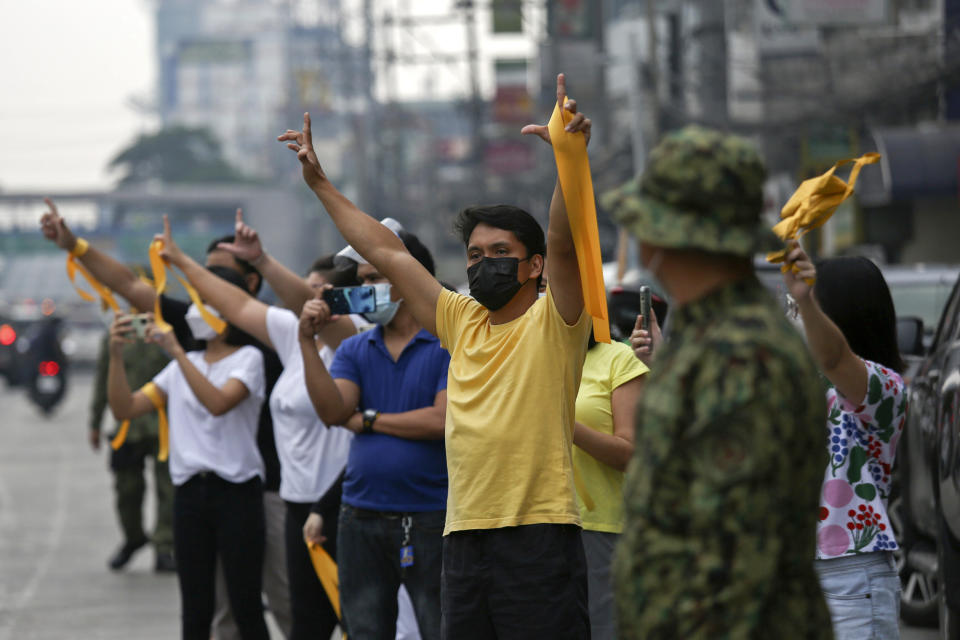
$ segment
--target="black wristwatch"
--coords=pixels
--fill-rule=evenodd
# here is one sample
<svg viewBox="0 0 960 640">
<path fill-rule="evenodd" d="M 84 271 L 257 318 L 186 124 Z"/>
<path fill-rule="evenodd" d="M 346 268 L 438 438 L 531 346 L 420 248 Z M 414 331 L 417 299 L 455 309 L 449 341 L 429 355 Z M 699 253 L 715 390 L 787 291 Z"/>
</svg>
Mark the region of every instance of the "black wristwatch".
<svg viewBox="0 0 960 640">
<path fill-rule="evenodd" d="M 362 433 L 373 433 L 373 425 L 375 421 L 380 414 L 380 412 L 375 409 L 369 408 L 362 413 Z"/>
</svg>

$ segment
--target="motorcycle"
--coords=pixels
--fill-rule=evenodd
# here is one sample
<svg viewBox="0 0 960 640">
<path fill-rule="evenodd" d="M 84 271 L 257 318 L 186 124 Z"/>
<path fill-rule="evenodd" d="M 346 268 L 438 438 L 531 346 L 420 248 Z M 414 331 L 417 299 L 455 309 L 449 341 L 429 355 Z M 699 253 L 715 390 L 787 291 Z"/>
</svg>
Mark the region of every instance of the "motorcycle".
<svg viewBox="0 0 960 640">
<path fill-rule="evenodd" d="M 65 396 L 67 377 L 68 361 L 61 347 L 59 335 L 62 321 L 58 318 L 49 317 L 30 324 L 25 330 L 17 346 L 22 355 L 21 380 L 26 387 L 30 399 L 45 415 L 49 415 Z"/>
</svg>

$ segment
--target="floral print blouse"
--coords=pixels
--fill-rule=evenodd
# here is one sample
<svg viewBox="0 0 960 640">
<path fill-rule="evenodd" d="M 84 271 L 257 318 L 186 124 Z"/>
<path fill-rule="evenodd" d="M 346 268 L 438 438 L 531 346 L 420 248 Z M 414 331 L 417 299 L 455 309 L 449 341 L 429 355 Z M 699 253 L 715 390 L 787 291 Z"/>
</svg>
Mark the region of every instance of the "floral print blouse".
<svg viewBox="0 0 960 640">
<path fill-rule="evenodd" d="M 907 404 L 904 381 L 897 373 L 876 363 L 864 360 L 868 374 L 867 394 L 860 406 L 853 405 L 832 386 L 827 393 L 828 418 L 827 427 L 829 459 L 822 487 L 817 538 L 817 560 L 870 552 L 894 550 L 897 546 L 886 509 L 896 448 L 904 427 Z"/>
</svg>

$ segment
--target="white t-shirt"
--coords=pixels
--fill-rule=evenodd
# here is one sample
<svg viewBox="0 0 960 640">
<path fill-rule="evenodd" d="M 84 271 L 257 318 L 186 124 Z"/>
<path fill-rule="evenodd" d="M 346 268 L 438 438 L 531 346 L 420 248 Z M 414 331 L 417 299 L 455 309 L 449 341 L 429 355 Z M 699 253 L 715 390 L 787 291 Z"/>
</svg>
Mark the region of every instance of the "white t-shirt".
<svg viewBox="0 0 960 640">
<path fill-rule="evenodd" d="M 182 485 L 194 475 L 201 472 L 213 472 L 223 479 L 235 483 L 245 482 L 256 476 L 264 477 L 264 465 L 257 446 L 256 437 L 260 412 L 265 392 L 264 364 L 261 352 L 252 346 L 244 346 L 228 356 L 212 364 L 205 361 L 203 351 L 188 352 L 187 357 L 202 374 L 215 386 L 221 388 L 229 379 L 238 379 L 247 389 L 250 395 L 223 416 L 213 416 L 194 394 L 177 362 L 172 360 L 152 381 L 167 394 L 167 411 L 170 429 L 169 472 L 174 485 Z"/>
<path fill-rule="evenodd" d="M 301 503 L 315 502 L 331 487 L 345 467 L 353 434 L 345 428 L 328 428 L 319 418 L 309 397 L 304 379 L 304 367 L 298 339 L 299 321 L 294 312 L 276 307 L 268 307 L 266 321 L 268 334 L 284 367 L 283 372 L 277 381 L 269 400 L 278 455 L 281 463 L 281 476 L 280 495 L 284 500 Z M 325 346 L 318 352 L 321 359 L 328 368 L 333 361 L 334 351 Z"/>
</svg>

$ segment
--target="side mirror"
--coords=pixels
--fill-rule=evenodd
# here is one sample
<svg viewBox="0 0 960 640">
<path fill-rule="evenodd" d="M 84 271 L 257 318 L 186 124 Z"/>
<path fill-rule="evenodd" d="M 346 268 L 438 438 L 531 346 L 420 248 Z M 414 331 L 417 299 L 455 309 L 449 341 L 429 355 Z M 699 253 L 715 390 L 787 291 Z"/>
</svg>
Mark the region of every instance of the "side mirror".
<svg viewBox="0 0 960 640">
<path fill-rule="evenodd" d="M 902 355 L 907 355 L 920 356 L 924 355 L 923 336 L 923 322 L 921 318 L 913 316 L 902 316 L 897 318 L 897 331 L 898 347 Z"/>
</svg>

